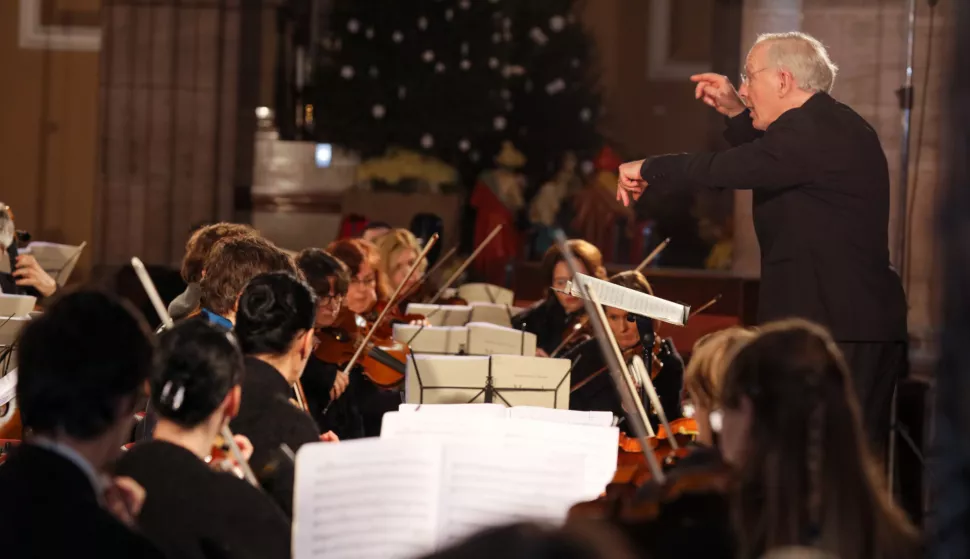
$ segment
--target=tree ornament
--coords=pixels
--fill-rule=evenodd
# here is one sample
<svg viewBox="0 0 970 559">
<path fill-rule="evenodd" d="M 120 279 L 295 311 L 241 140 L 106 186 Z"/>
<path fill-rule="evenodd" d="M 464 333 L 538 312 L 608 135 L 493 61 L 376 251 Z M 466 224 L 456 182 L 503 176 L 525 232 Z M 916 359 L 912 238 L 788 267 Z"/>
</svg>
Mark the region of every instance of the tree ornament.
<svg viewBox="0 0 970 559">
<path fill-rule="evenodd" d="M 536 43 L 540 45 L 544 45 L 548 42 L 548 38 L 546 34 L 542 30 L 537 27 L 533 27 L 530 31 L 530 36 Z"/>
<path fill-rule="evenodd" d="M 503 116 L 498 116 L 494 118 L 493 124 L 495 129 L 500 131 L 505 129 L 507 124 L 507 119 Z"/>
<path fill-rule="evenodd" d="M 348 65 L 344 65 L 341 70 L 341 76 L 348 80 L 353 78 L 355 74 L 354 68 Z"/>
<path fill-rule="evenodd" d="M 469 60 L 465 59 L 461 61 L 460 66 L 462 70 L 469 70 L 471 67 L 471 63 Z"/>
<path fill-rule="evenodd" d="M 379 120 L 383 118 L 386 114 L 386 110 L 384 106 L 380 104 L 375 104 L 372 109 L 372 114 L 375 119 Z"/>
<path fill-rule="evenodd" d="M 499 61 L 495 58 L 493 57 L 489 59 L 489 67 L 493 69 L 497 68 L 499 65 Z"/>
<path fill-rule="evenodd" d="M 459 141 L 458 146 L 461 151 L 466 152 L 470 149 L 471 145 L 470 141 L 466 138 L 463 138 Z"/>
<path fill-rule="evenodd" d="M 565 26 L 566 22 L 564 17 L 560 15 L 557 15 L 550 18 L 549 26 L 551 30 L 555 32 L 559 32 L 563 30 Z"/>
<path fill-rule="evenodd" d="M 417 25 L 420 30 L 426 30 L 428 26 L 428 21 L 426 17 L 420 17 L 418 20 Z"/>
<path fill-rule="evenodd" d="M 445 18 L 448 22 L 452 20 L 454 16 L 454 11 L 450 8 L 445 11 Z"/>
<path fill-rule="evenodd" d="M 583 108 L 580 112 L 580 119 L 585 122 L 588 122 L 592 117 L 592 111 L 588 108 Z"/>
<path fill-rule="evenodd" d="M 566 88 L 566 84 L 562 78 L 558 78 L 547 84 L 546 89 L 547 94 L 554 95 L 561 92 Z"/>
<path fill-rule="evenodd" d="M 446 69 L 445 65 L 441 62 L 438 62 L 435 67 L 436 72 L 439 73 L 444 73 Z"/>
<path fill-rule="evenodd" d="M 355 34 L 359 31 L 360 27 L 360 23 L 355 19 L 350 19 L 347 23 L 347 28 L 350 33 Z"/>
<path fill-rule="evenodd" d="M 404 37 L 402 32 L 400 31 L 394 31 L 392 35 L 392 40 L 396 43 L 400 43 L 402 42 Z"/>
<path fill-rule="evenodd" d="M 367 39 L 373 39 L 373 38 L 375 34 L 373 27 L 369 28 L 365 31 L 365 35 Z"/>
<path fill-rule="evenodd" d="M 433 137 L 429 134 L 424 134 L 420 141 L 422 147 L 426 149 L 430 149 L 433 147 L 434 143 Z"/>
<path fill-rule="evenodd" d="M 422 56 L 422 57 L 425 62 L 429 63 L 433 61 L 434 61 L 435 57 L 434 52 L 430 50 L 425 50 Z"/>
<path fill-rule="evenodd" d="M 470 7 L 470 0 L 460 0 L 459 5 L 460 8 L 464 10 L 468 10 Z"/>
</svg>

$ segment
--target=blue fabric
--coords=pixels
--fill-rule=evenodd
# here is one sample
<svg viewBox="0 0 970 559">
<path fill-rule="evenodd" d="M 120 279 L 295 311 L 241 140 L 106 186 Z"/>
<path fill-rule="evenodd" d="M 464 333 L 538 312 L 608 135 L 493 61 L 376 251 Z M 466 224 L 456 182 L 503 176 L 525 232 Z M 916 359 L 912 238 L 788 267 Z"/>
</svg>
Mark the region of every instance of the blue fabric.
<svg viewBox="0 0 970 559">
<path fill-rule="evenodd" d="M 228 330 L 233 330 L 233 323 L 228 319 L 203 307 L 201 313 L 208 322 L 222 327 Z"/>
</svg>

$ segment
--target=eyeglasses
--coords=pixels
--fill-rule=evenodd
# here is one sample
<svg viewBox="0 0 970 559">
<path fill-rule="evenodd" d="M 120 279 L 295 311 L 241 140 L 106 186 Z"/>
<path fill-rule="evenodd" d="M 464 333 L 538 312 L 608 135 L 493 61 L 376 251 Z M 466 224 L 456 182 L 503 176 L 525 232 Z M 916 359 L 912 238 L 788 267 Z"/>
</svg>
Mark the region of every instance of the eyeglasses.
<svg viewBox="0 0 970 559">
<path fill-rule="evenodd" d="M 334 310 L 338 310 L 341 305 L 343 300 L 343 296 L 338 295 L 336 296 L 326 296 L 318 298 L 318 302 L 321 307 L 326 307 L 328 306 Z"/>
<path fill-rule="evenodd" d="M 765 67 L 758 70 L 754 71 L 749 74 L 743 71 L 740 76 L 740 80 L 742 84 L 746 84 L 750 83 L 750 78 L 759 73 L 765 70 L 769 69 L 769 67 Z"/>
<path fill-rule="evenodd" d="M 569 278 L 554 278 L 552 283 L 552 287 L 556 289 L 560 289 L 561 290 L 565 288 L 570 280 Z"/>
<path fill-rule="evenodd" d="M 377 281 L 376 276 L 370 276 L 366 278 L 353 277 L 350 281 L 350 283 L 356 285 L 371 286 L 376 285 Z"/>
</svg>

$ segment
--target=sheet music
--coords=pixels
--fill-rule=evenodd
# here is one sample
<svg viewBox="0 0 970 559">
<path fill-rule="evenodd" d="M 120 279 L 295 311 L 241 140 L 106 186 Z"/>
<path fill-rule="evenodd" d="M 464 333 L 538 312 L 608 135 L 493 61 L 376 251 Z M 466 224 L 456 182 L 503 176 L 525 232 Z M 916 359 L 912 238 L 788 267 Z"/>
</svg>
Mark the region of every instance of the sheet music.
<svg viewBox="0 0 970 559">
<path fill-rule="evenodd" d="M 459 444 L 471 440 L 478 442 L 497 441 L 510 448 L 539 451 L 545 453 L 578 453 L 584 457 L 583 498 L 591 499 L 597 497 L 611 480 L 616 469 L 619 431 L 616 427 L 581 425 L 524 419 L 486 417 L 475 413 L 456 413 L 452 415 L 399 412 L 391 412 L 384 415 L 381 434 L 381 438 L 420 441 L 439 441 L 445 443 Z"/>
<path fill-rule="evenodd" d="M 573 282 L 582 282 L 590 289 L 594 289 L 602 304 L 625 310 L 629 312 L 681 326 L 686 325 L 689 312 L 689 307 L 630 289 L 596 278 L 582 274 L 575 274 Z M 572 283 L 567 290 L 575 296 L 581 296 L 581 291 L 578 285 Z"/>
<path fill-rule="evenodd" d="M 422 413 L 448 417 L 459 416 L 467 416 L 470 414 L 501 419 L 507 417 L 508 408 L 503 405 L 494 403 L 490 404 L 479 403 L 461 404 L 419 404 L 401 403 L 399 407 L 398 411 L 403 412 L 413 412 L 417 411 Z"/>
<path fill-rule="evenodd" d="M 0 379 L 0 406 L 3 406 L 13 400 L 16 395 L 17 377 L 17 370 L 15 367 Z"/>
<path fill-rule="evenodd" d="M 297 454 L 294 492 L 293 559 L 392 559 L 414 557 L 433 550 L 437 532 L 442 454 L 441 445 L 411 440 L 363 439 L 337 443 L 314 443 L 302 446 Z"/>
<path fill-rule="evenodd" d="M 595 411 L 584 411 L 568 410 L 530 406 L 516 406 L 511 408 L 507 408 L 509 417 L 517 419 L 527 419 L 577 425 L 608 427 L 613 426 L 614 418 L 612 412 Z"/>
<path fill-rule="evenodd" d="M 570 506 L 584 499 L 584 456 L 574 453 L 552 454 L 533 449 L 504 447 L 499 442 L 471 445 L 450 445 L 445 448 L 441 513 L 439 517 L 439 548 L 486 528 L 501 524 L 527 520 L 556 523 L 564 521 Z"/>
</svg>

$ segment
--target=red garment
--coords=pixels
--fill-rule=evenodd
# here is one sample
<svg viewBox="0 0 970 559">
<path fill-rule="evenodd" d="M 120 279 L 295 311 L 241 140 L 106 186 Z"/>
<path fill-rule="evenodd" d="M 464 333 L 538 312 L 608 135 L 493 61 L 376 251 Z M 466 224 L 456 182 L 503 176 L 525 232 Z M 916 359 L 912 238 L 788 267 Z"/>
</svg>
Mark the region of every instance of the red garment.
<svg viewBox="0 0 970 559">
<path fill-rule="evenodd" d="M 368 221 L 366 217 L 356 214 L 350 214 L 343 217 L 339 230 L 338 240 L 341 240 L 361 237 L 362 234 L 368 223 Z"/>
<path fill-rule="evenodd" d="M 515 226 L 515 219 L 513 214 L 481 179 L 476 184 L 469 203 L 476 211 L 476 219 L 474 241 L 476 249 L 500 223 L 503 227 L 498 234 L 482 251 L 470 266 L 476 270 L 487 283 L 506 287 L 506 265 L 518 258 L 522 242 Z"/>
</svg>

